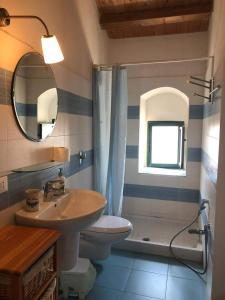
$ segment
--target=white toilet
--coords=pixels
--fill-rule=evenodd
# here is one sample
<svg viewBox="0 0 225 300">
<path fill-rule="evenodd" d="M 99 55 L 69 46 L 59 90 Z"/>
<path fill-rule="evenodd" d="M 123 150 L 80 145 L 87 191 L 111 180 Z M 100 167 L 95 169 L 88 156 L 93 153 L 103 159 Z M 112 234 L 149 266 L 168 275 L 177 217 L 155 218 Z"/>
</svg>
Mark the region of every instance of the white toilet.
<svg viewBox="0 0 225 300">
<path fill-rule="evenodd" d="M 101 260 L 105 259 L 110 255 L 111 249 L 111 245 L 125 239 L 129 235 L 133 228 L 133 227 L 130 221 L 126 219 L 120 217 L 103 215 L 99 218 L 100 219 L 91 226 L 85 230 L 81 232 L 80 239 L 80 250 L 79 255 L 84 258 L 88 258 L 91 260 Z"/>
</svg>

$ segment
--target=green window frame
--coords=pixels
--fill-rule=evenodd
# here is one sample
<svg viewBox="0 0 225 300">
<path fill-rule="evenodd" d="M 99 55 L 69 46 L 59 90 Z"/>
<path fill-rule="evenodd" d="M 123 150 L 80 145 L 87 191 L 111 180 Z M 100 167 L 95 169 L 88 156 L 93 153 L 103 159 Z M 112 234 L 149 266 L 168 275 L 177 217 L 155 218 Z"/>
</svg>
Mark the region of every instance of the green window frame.
<svg viewBox="0 0 225 300">
<path fill-rule="evenodd" d="M 147 131 L 147 166 L 150 167 L 158 168 L 173 169 L 183 169 L 184 165 L 184 153 L 185 133 L 185 125 L 183 121 L 148 121 Z M 154 126 L 167 126 L 165 127 L 172 126 L 177 126 L 178 128 L 178 135 L 177 148 L 178 146 L 177 153 L 178 153 L 177 158 L 177 163 L 175 164 L 167 164 L 153 163 L 152 160 L 152 142 L 153 144 L 152 137 L 152 130 Z"/>
</svg>

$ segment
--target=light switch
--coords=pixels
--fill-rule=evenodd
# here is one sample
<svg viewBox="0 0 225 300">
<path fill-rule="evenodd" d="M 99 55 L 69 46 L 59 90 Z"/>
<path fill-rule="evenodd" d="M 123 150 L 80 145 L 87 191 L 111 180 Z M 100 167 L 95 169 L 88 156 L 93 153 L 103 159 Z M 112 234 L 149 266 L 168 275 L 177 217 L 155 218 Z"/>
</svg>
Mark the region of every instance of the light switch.
<svg viewBox="0 0 225 300">
<path fill-rule="evenodd" d="M 5 177 L 0 177 L 0 194 L 8 191 L 8 180 L 7 176 L 3 176 Z"/>
</svg>

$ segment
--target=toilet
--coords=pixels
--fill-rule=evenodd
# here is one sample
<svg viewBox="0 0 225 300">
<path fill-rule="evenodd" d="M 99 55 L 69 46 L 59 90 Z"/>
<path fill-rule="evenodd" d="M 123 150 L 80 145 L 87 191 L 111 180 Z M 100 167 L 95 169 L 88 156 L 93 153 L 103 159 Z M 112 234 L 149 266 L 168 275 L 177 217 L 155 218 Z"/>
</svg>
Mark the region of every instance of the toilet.
<svg viewBox="0 0 225 300">
<path fill-rule="evenodd" d="M 111 245 L 125 239 L 130 233 L 132 231 L 133 227 L 130 221 L 121 217 L 104 215 L 99 218 L 99 220 L 85 230 L 81 232 L 80 239 L 80 250 L 79 255 L 84 258 L 88 258 L 91 260 L 104 260 L 110 255 L 111 249 Z"/>
</svg>

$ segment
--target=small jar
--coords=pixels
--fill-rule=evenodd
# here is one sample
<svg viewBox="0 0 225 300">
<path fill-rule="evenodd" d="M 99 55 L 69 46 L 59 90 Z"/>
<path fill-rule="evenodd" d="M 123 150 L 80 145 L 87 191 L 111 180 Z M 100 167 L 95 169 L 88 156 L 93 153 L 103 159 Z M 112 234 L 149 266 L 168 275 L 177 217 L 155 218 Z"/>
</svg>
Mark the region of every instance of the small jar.
<svg viewBox="0 0 225 300">
<path fill-rule="evenodd" d="M 32 212 L 38 211 L 39 209 L 39 205 L 41 197 L 41 190 L 39 189 L 28 189 L 25 191 L 26 195 L 26 210 Z"/>
</svg>

